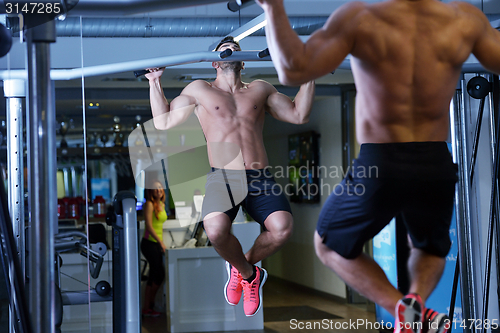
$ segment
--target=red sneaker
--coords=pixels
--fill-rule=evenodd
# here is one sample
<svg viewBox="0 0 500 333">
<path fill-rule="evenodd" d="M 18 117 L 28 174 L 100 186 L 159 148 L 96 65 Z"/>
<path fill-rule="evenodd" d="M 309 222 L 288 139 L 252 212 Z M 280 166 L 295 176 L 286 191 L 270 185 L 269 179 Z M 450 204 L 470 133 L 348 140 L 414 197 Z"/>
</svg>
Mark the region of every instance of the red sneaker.
<svg viewBox="0 0 500 333">
<path fill-rule="evenodd" d="M 231 305 L 237 305 L 241 299 L 242 289 L 241 280 L 242 282 L 242 277 L 238 270 L 233 267 L 230 263 L 226 261 L 226 270 L 228 274 L 228 279 L 225 285 L 224 292 L 225 297 L 227 302 Z"/>
<path fill-rule="evenodd" d="M 448 315 L 442 313 L 438 313 L 438 312 L 428 308 L 429 309 L 425 309 L 423 316 L 423 322 L 424 326 L 422 332 L 423 333 L 448 333 L 451 327 L 451 322 Z"/>
<path fill-rule="evenodd" d="M 423 325 L 422 320 L 422 315 L 424 308 L 423 303 L 421 297 L 417 294 L 412 293 L 405 296 L 405 297 L 398 301 L 395 311 L 396 318 L 395 323 L 395 328 L 394 333 L 422 333 L 422 329 Z"/>
<path fill-rule="evenodd" d="M 256 267 L 256 276 L 254 280 L 250 283 L 243 279 L 242 282 L 244 297 L 244 309 L 245 315 L 249 317 L 255 315 L 260 309 L 262 305 L 262 288 L 266 280 L 268 275 L 266 270 L 262 268 Z"/>
</svg>

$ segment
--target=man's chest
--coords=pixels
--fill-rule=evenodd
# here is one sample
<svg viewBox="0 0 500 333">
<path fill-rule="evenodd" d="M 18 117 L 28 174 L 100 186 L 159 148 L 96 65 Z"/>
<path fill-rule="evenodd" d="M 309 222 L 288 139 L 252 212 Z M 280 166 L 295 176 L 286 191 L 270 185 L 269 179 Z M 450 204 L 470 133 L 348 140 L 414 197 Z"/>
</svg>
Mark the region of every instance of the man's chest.
<svg viewBox="0 0 500 333">
<path fill-rule="evenodd" d="M 257 116 L 264 112 L 267 100 L 267 95 L 260 90 L 249 88 L 244 88 L 234 92 L 230 93 L 215 88 L 211 88 L 198 100 L 203 112 L 213 116 L 244 116 L 248 117 Z"/>
</svg>

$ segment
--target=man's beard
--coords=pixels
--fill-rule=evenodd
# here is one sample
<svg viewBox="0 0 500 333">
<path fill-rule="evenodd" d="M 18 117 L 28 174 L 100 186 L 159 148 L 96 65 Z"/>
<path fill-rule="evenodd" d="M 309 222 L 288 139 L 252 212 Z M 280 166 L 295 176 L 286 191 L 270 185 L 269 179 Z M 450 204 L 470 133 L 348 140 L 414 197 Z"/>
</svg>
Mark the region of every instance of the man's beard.
<svg viewBox="0 0 500 333">
<path fill-rule="evenodd" d="M 240 61 L 235 61 L 231 62 L 219 62 L 219 67 L 224 71 L 229 71 L 236 72 L 241 71 L 243 67 L 243 63 Z"/>
</svg>

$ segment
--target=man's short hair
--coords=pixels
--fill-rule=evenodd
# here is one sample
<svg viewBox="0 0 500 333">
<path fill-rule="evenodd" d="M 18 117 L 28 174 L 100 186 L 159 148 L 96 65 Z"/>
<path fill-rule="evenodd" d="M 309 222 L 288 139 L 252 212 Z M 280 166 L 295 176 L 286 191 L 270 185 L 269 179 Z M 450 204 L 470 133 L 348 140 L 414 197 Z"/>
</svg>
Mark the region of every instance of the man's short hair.
<svg viewBox="0 0 500 333">
<path fill-rule="evenodd" d="M 241 49 L 240 44 L 235 40 L 233 36 L 227 36 L 223 38 L 216 47 L 214 51 L 218 51 L 218 50 L 223 44 L 228 43 L 232 43 L 236 45 Z"/>
</svg>

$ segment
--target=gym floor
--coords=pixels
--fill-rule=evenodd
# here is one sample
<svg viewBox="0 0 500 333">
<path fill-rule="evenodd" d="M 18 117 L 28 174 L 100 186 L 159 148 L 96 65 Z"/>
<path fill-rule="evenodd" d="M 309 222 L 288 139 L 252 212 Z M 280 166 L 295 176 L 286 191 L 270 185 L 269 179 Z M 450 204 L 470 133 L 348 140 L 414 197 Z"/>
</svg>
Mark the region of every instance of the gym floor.
<svg viewBox="0 0 500 333">
<path fill-rule="evenodd" d="M 361 319 L 365 322 L 375 323 L 375 313 L 373 305 L 353 305 L 340 302 L 331 297 L 313 291 L 270 276 L 263 289 L 264 307 L 264 330 L 244 331 L 250 333 L 313 332 L 334 332 L 339 333 L 348 332 L 379 333 L 381 330 L 369 329 L 365 326 L 353 329 L 338 329 L 334 327 L 348 327 L 349 322 L 355 322 Z M 150 333 L 169 332 L 165 315 L 155 318 L 147 317 L 142 320 L 143 333 Z"/>
</svg>

